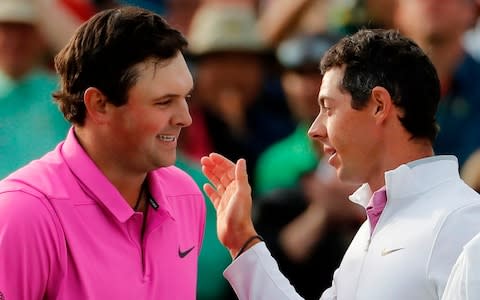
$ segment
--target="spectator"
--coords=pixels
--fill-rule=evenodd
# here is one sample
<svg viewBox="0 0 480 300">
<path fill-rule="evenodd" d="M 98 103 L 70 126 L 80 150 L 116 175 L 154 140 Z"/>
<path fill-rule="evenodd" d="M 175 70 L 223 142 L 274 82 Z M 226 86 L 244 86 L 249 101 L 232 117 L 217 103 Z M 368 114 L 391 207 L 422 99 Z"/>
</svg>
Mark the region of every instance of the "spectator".
<svg viewBox="0 0 480 300">
<path fill-rule="evenodd" d="M 248 157 L 249 167 L 254 168 L 259 154 L 274 142 L 284 137 L 293 130 L 293 125 L 283 97 L 277 74 L 270 73 L 265 61 L 267 57 L 267 50 L 256 28 L 256 18 L 253 8 L 244 4 L 236 4 L 211 2 L 202 6 L 195 15 L 189 32 L 190 40 L 190 52 L 193 56 L 193 66 L 196 82 L 191 113 L 196 122 L 186 132 L 182 148 L 187 155 L 192 155 L 197 159 L 212 151 L 218 151 L 233 159 Z"/>
<path fill-rule="evenodd" d="M 275 189 L 295 187 L 302 175 L 315 169 L 318 163 L 319 157 L 307 135 L 308 128 L 315 118 L 318 111 L 317 98 L 322 76 L 319 70 L 319 62 L 322 56 L 326 51 L 338 38 L 332 35 L 322 34 L 299 34 L 283 41 L 277 48 L 276 55 L 282 67 L 281 79 L 282 87 L 285 92 L 287 102 L 291 115 L 297 124 L 294 132 L 266 149 L 261 155 L 255 169 L 255 179 L 256 195 L 261 196 Z"/>
<path fill-rule="evenodd" d="M 480 145 L 480 94 L 480 62 L 474 59 L 465 49 L 463 43 L 464 34 L 472 27 L 476 19 L 476 5 L 474 0 L 447 0 L 440 2 L 433 0 L 411 0 L 407 1 L 397 1 L 397 7 L 395 13 L 395 26 L 403 33 L 418 43 L 431 59 L 435 66 L 441 82 L 442 96 L 436 117 L 440 127 L 440 131 L 434 146 L 436 154 L 453 154 L 458 157 L 460 168 L 462 168 L 465 161 Z"/>
<path fill-rule="evenodd" d="M 58 85 L 58 78 L 46 68 L 44 59 L 49 52 L 49 48 L 38 26 L 39 15 L 32 0 L 1 0 L 0 5 L 0 162 L 0 179 L 31 160 L 39 157 L 62 140 L 66 133 L 69 126 L 53 103 L 51 95 Z"/>
<path fill-rule="evenodd" d="M 360 29 L 367 28 L 384 28 L 386 29 L 393 28 L 393 18 L 398 0 L 354 0 L 352 1 L 340 1 L 339 4 L 334 4 L 330 14 L 331 24 L 331 30 L 339 32 L 341 34 L 352 34 Z"/>
<path fill-rule="evenodd" d="M 461 176 L 464 181 L 475 190 L 480 193 L 480 149 L 475 150 L 465 162 L 461 171 Z"/>
</svg>

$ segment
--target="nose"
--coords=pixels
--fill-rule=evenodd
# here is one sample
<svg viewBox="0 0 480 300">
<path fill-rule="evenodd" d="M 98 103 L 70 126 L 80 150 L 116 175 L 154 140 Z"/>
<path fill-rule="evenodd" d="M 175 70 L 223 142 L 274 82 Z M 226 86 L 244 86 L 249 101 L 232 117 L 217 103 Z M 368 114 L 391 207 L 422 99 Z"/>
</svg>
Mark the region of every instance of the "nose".
<svg viewBox="0 0 480 300">
<path fill-rule="evenodd" d="M 176 112 L 174 115 L 172 119 L 174 125 L 181 127 L 187 127 L 191 125 L 192 123 L 192 118 L 189 111 L 189 107 L 187 101 L 185 100 L 181 102 Z"/>
<path fill-rule="evenodd" d="M 312 140 L 321 142 L 325 141 L 327 137 L 327 133 L 326 128 L 324 124 L 322 115 L 323 114 L 319 113 L 313 122 L 308 131 L 308 135 Z"/>
</svg>

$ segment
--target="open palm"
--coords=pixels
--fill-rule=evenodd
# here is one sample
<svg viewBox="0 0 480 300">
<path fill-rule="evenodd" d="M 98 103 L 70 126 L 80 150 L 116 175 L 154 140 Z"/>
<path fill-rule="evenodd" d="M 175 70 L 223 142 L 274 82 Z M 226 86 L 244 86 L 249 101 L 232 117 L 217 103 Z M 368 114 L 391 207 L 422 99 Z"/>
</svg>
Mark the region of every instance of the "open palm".
<svg viewBox="0 0 480 300">
<path fill-rule="evenodd" d="M 246 170 L 246 163 L 244 159 L 241 159 L 235 164 L 226 158 L 216 153 L 213 153 L 206 157 L 201 158 L 202 170 L 212 184 L 205 184 L 204 189 L 214 206 L 217 214 L 217 232 L 220 242 L 234 254 L 250 236 L 256 234 L 253 225 L 251 218 L 252 201 L 251 194 L 251 188 L 248 182 L 248 176 Z"/>
</svg>

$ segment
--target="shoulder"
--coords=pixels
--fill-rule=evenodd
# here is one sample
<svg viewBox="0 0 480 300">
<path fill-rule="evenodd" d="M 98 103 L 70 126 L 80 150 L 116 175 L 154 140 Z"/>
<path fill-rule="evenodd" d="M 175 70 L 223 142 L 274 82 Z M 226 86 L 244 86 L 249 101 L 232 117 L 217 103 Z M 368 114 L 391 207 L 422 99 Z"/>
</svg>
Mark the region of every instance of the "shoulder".
<svg viewBox="0 0 480 300">
<path fill-rule="evenodd" d="M 66 193 L 63 182 L 66 180 L 67 169 L 56 148 L 39 159 L 31 162 L 25 166 L 12 173 L 0 182 L 0 192 L 15 191 L 21 191 L 38 196 L 43 195 L 48 198 L 62 198 L 66 197 Z"/>
<path fill-rule="evenodd" d="M 5 284 L 3 288 L 7 294 L 19 296 L 28 294 L 34 297 L 42 298 L 46 285 L 50 278 L 55 278 L 64 271 L 63 266 L 65 255 L 65 236 L 59 220 L 49 201 L 42 195 L 29 188 L 19 186 L 3 189 L 0 193 L 0 263 L 7 271 L 2 273 L 10 278 L 18 278 L 14 283 L 3 277 L 6 281 L 2 282 L 2 274 L 0 274 L 0 285 Z"/>
<path fill-rule="evenodd" d="M 480 287 L 478 283 L 480 279 L 480 272 L 478 272 L 478 267 L 480 264 L 480 257 L 478 254 L 480 250 L 480 234 L 477 234 L 472 240 L 467 243 L 455 263 L 450 274 L 442 299 L 479 299 L 480 295 Z"/>
<path fill-rule="evenodd" d="M 437 188 L 431 191 L 429 198 L 430 199 L 433 211 L 433 216 L 438 216 L 440 230 L 457 229 L 468 226 L 473 226 L 479 230 L 476 231 L 480 232 L 480 195 L 470 187 L 462 180 L 458 178 L 446 182 Z"/>
<path fill-rule="evenodd" d="M 453 183 L 442 188 L 436 198 L 437 206 L 432 208 L 432 218 L 438 217 L 437 229 L 434 234 L 435 235 L 434 250 L 444 253 L 450 249 L 456 254 L 455 257 L 458 255 L 464 245 L 474 237 L 480 230 L 480 196 L 462 181 L 458 179 L 458 183 Z"/>
<path fill-rule="evenodd" d="M 19 243 L 31 241 L 34 245 L 36 242 L 32 240 L 43 236 L 40 240 L 46 241 L 47 238 L 50 242 L 52 237 L 58 236 L 60 228 L 54 209 L 44 195 L 29 187 L 13 186 L 10 188 L 0 190 L 0 232 L 2 232 L 2 244 L 10 235 L 11 241 L 18 241 Z"/>
<path fill-rule="evenodd" d="M 479 233 L 466 244 L 464 248 L 464 252 L 470 256 L 471 255 L 479 256 L 478 255 L 479 252 L 480 254 L 480 233 Z"/>
<path fill-rule="evenodd" d="M 55 214 L 49 199 L 55 196 L 61 188 L 59 184 L 55 178 L 58 177 L 57 169 L 48 163 L 44 162 L 42 157 L 42 159 L 34 161 L 0 181 L 0 219 L 3 224 L 7 223 L 18 228 L 33 227 L 43 224 L 45 225 L 53 218 Z"/>
<path fill-rule="evenodd" d="M 457 178 L 444 183 L 436 189 L 432 191 L 432 196 L 437 198 L 438 200 L 439 207 L 443 207 L 444 212 L 446 215 L 450 215 L 454 216 L 458 214 L 462 214 L 471 207 L 473 208 L 478 207 L 480 208 L 480 194 L 479 194 L 469 186 L 461 179 Z"/>
<path fill-rule="evenodd" d="M 2 223 L 8 220 L 13 220 L 18 216 L 26 219 L 23 221 L 28 222 L 34 220 L 40 217 L 49 215 L 51 211 L 50 207 L 42 194 L 35 190 L 25 186 L 15 185 L 5 188 L 4 184 L 1 182 L 0 191 L 0 219 Z"/>
</svg>

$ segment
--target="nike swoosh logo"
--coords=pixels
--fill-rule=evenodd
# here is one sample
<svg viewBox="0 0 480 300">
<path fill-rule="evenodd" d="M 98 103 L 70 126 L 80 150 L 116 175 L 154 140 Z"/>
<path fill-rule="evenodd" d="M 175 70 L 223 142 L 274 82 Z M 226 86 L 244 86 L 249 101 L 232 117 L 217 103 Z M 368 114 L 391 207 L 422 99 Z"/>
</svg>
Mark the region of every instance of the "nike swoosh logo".
<svg viewBox="0 0 480 300">
<path fill-rule="evenodd" d="M 383 249 L 381 253 L 381 256 L 385 256 L 392 253 L 405 249 L 403 247 L 401 248 L 396 248 L 388 250 L 387 249 Z"/>
<path fill-rule="evenodd" d="M 180 258 L 184 258 L 186 256 L 193 250 L 195 246 L 192 246 L 192 247 L 184 251 L 181 251 L 180 246 L 178 249 L 178 254 Z"/>
</svg>

